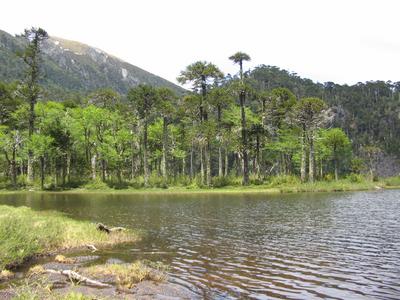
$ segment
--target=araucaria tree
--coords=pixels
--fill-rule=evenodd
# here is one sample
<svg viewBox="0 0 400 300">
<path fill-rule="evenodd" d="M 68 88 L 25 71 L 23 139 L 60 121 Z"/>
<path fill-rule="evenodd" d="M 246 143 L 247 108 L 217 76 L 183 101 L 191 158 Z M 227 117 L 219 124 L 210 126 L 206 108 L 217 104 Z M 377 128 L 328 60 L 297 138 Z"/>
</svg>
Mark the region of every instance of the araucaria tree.
<svg viewBox="0 0 400 300">
<path fill-rule="evenodd" d="M 28 42 L 27 46 L 21 56 L 27 66 L 24 90 L 24 94 L 29 104 L 29 138 L 31 138 L 34 133 L 35 127 L 35 115 L 34 108 L 40 95 L 40 88 L 39 84 L 40 74 L 41 52 L 42 43 L 48 38 L 47 32 L 41 28 L 31 28 L 30 30 L 26 29 L 23 36 Z M 33 153 L 32 149 L 28 149 L 28 160 L 27 173 L 29 182 L 33 182 Z"/>
<path fill-rule="evenodd" d="M 240 83 L 242 87 L 239 92 L 239 96 L 241 111 L 241 123 L 242 131 L 241 129 L 242 139 L 242 148 L 243 170 L 243 185 L 249 185 L 249 170 L 248 151 L 247 138 L 246 119 L 245 108 L 246 96 L 246 92 L 244 80 L 243 75 L 243 61 L 250 61 L 250 56 L 247 54 L 242 52 L 238 52 L 228 58 L 234 62 L 234 63 L 239 64 L 239 69 Z"/>
<path fill-rule="evenodd" d="M 149 120 L 155 108 L 156 102 L 158 98 L 157 90 L 153 87 L 148 85 L 143 85 L 141 84 L 134 88 L 129 91 L 128 95 L 128 99 L 134 109 L 143 123 L 143 160 L 144 178 L 144 182 L 145 186 L 148 186 L 150 173 L 149 169 L 148 160 L 148 130 Z"/>
<path fill-rule="evenodd" d="M 327 120 L 326 110 L 327 106 L 324 101 L 318 98 L 303 98 L 294 106 L 295 119 L 302 131 L 301 140 L 302 149 L 301 158 L 301 179 L 304 183 L 306 176 L 306 161 L 307 149 L 309 154 L 309 181 L 314 182 L 315 166 L 315 148 L 314 146 L 317 130 L 323 126 Z M 308 145 L 308 150 L 306 146 L 306 145 Z"/>
<path fill-rule="evenodd" d="M 202 125 L 208 121 L 207 93 L 207 86 L 212 82 L 223 77 L 223 73 L 219 70 L 217 66 L 211 63 L 203 61 L 198 61 L 186 67 L 186 69 L 182 71 L 180 75 L 177 79 L 181 84 L 191 83 L 195 91 L 200 89 L 201 93 L 201 100 L 199 104 L 199 112 L 200 122 Z M 203 173 L 201 174 L 202 180 L 202 184 L 204 184 L 204 177 L 206 178 L 206 183 L 209 187 L 211 184 L 211 164 L 210 141 L 205 134 L 205 147 L 201 147 L 201 161 L 202 170 L 204 169 L 204 160 L 206 164 L 206 177 Z M 207 123 L 205 126 L 207 127 Z"/>
</svg>

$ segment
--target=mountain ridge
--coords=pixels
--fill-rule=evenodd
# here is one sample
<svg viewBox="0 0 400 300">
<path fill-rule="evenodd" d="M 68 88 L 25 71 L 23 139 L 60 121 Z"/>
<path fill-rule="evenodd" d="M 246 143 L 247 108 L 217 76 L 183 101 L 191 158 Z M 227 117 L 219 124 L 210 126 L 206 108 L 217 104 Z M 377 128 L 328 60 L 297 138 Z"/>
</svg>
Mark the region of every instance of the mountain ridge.
<svg viewBox="0 0 400 300">
<path fill-rule="evenodd" d="M 148 84 L 156 86 L 163 86 L 171 88 L 180 94 L 185 91 L 183 88 L 159 76 L 149 72 L 104 51 L 98 48 L 79 42 L 58 37 L 52 36 L 43 43 L 43 69 L 44 77 L 41 83 L 49 90 L 51 95 L 58 94 L 56 90 L 63 90 L 66 92 L 82 92 L 87 93 L 100 88 L 111 88 L 122 94 L 126 94 L 130 88 L 137 86 L 139 84 Z M 2 67 L 0 70 L 0 80 L 7 81 L 22 79 L 25 67 L 22 61 L 15 53 L 23 50 L 27 42 L 20 36 L 14 36 L 0 29 L 0 63 Z"/>
</svg>

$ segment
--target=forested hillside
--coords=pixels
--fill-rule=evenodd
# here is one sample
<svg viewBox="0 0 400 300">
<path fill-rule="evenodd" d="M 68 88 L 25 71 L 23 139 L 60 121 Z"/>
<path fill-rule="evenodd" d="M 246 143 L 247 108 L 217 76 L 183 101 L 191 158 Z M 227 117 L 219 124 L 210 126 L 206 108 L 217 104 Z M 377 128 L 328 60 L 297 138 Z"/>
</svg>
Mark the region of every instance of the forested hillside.
<svg viewBox="0 0 400 300">
<path fill-rule="evenodd" d="M 357 151 L 361 146 L 374 144 L 380 147 L 390 154 L 400 156 L 400 82 L 371 81 L 364 83 L 358 83 L 354 85 L 340 85 L 332 82 L 320 83 L 316 83 L 309 79 L 301 78 L 297 74 L 282 70 L 277 67 L 261 65 L 250 72 L 250 77 L 254 79 L 258 88 L 269 90 L 280 87 L 285 87 L 292 91 L 298 99 L 305 97 L 319 97 L 324 100 L 331 106 L 335 113 L 334 125 L 342 128 L 350 136 Z"/>
</svg>

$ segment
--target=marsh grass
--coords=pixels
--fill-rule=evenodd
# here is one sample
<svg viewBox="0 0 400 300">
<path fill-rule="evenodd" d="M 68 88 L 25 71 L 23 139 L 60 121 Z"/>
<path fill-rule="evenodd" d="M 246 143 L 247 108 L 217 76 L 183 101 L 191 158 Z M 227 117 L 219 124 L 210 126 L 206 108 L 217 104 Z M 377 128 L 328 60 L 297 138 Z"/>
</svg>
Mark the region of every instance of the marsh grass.
<svg viewBox="0 0 400 300">
<path fill-rule="evenodd" d="M 86 268 L 82 270 L 84 274 L 86 274 L 95 278 L 112 277 L 115 282 L 117 286 L 130 289 L 136 284 L 145 280 L 149 280 L 159 282 L 163 282 L 166 278 L 166 266 L 159 263 L 157 264 L 145 261 L 138 261 L 128 264 L 114 264 L 94 265 Z"/>
<path fill-rule="evenodd" d="M 78 248 L 88 244 L 92 244 L 98 247 L 133 241 L 138 239 L 138 234 L 130 230 L 108 234 L 97 230 L 95 224 L 87 222 L 73 220 L 59 213 L 53 212 L 36 212 L 26 207 L 21 207 L 17 208 L 3 205 L 0 205 L 0 270 L 17 266 L 34 255 L 42 254 L 64 249 Z"/>
</svg>

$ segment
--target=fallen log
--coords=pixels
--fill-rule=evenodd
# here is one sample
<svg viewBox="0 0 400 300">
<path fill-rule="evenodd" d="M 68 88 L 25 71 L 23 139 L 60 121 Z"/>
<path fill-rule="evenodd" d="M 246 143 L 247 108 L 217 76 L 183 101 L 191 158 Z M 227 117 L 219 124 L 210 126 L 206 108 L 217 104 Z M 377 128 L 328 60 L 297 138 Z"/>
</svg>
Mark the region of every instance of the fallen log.
<svg viewBox="0 0 400 300">
<path fill-rule="evenodd" d="M 70 270 L 63 270 L 45 269 L 44 272 L 46 273 L 53 274 L 57 274 L 65 276 L 71 281 L 78 284 L 82 283 L 93 286 L 98 287 L 104 288 L 108 287 L 112 287 L 113 286 L 96 280 L 91 279 L 81 275 L 74 271 Z"/>
<path fill-rule="evenodd" d="M 86 247 L 91 250 L 92 250 L 92 254 L 93 253 L 97 251 L 99 250 L 93 245 L 91 244 L 86 244 Z"/>
<path fill-rule="evenodd" d="M 96 226 L 97 229 L 101 231 L 103 231 L 109 234 L 110 233 L 112 232 L 123 231 L 127 229 L 123 227 L 109 227 L 101 223 L 98 223 Z"/>
</svg>

